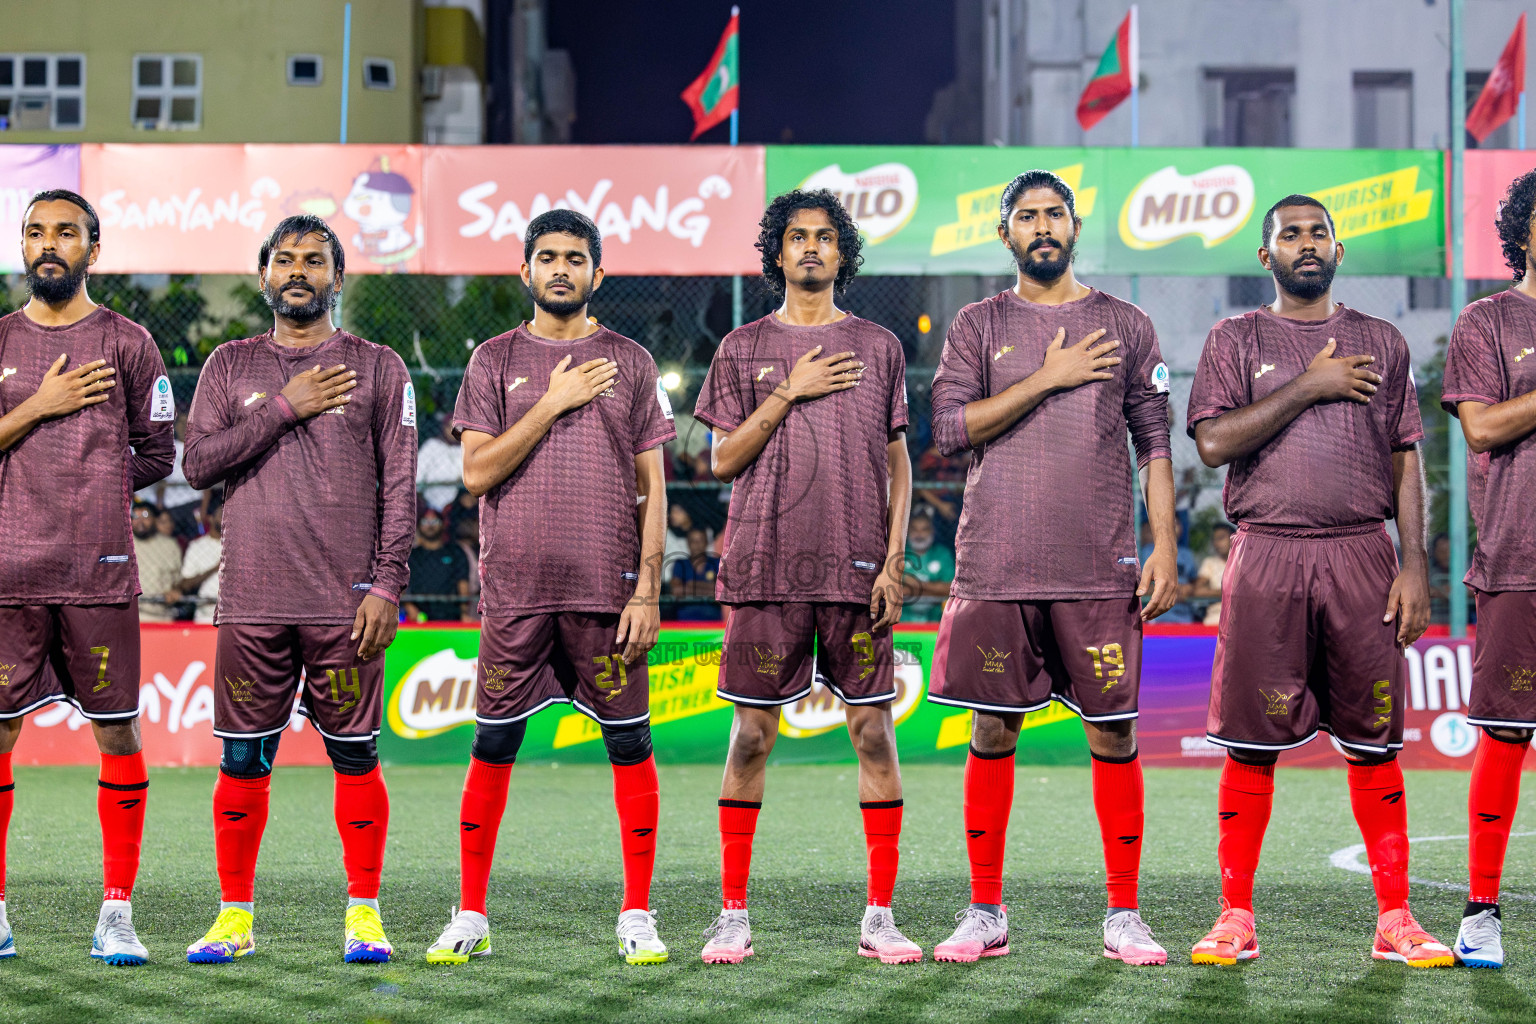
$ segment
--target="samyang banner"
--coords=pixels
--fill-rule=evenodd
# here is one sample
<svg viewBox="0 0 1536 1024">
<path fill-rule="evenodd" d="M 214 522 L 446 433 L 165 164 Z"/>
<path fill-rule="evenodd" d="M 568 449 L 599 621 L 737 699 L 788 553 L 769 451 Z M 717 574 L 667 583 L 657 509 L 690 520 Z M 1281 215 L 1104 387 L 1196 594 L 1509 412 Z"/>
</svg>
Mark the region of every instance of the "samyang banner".
<svg viewBox="0 0 1536 1024">
<path fill-rule="evenodd" d="M 1181 275 L 1263 275 L 1257 260 L 1263 214 L 1274 201 L 1293 192 L 1316 196 L 1329 208 L 1347 252 L 1341 274 L 1439 276 L 1444 273 L 1443 159 L 1438 151 L 1223 148 L 1176 149 L 768 146 L 767 183 L 769 196 L 795 188 L 827 188 L 840 195 L 865 236 L 865 274 L 998 274 L 1010 271 L 1010 258 L 997 237 L 1001 191 L 1014 176 L 1033 167 L 1053 170 L 1072 186 L 1084 228 L 1077 245 L 1076 264 L 1083 273 Z"/>
</svg>

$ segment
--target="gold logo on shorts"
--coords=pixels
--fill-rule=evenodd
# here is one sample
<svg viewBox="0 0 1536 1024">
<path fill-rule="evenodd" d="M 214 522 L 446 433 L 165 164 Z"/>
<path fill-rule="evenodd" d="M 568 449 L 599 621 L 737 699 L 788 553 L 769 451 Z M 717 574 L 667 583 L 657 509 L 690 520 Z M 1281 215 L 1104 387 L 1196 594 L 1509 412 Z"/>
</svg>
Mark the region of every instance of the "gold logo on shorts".
<svg viewBox="0 0 1536 1024">
<path fill-rule="evenodd" d="M 758 659 L 757 672 L 766 675 L 778 676 L 782 672 L 786 656 L 775 653 L 771 647 L 753 644 L 752 648 Z"/>
<path fill-rule="evenodd" d="M 988 673 L 1003 673 L 1005 669 L 1005 660 L 1011 656 L 1012 651 L 1004 652 L 995 648 L 990 651 L 977 646 L 983 660 L 982 671 Z"/>
<path fill-rule="evenodd" d="M 250 702 L 253 698 L 254 681 L 237 677 L 233 678 L 226 676 L 225 681 L 231 690 L 233 702 Z"/>
<path fill-rule="evenodd" d="M 1509 677 L 1511 692 L 1531 692 L 1536 681 L 1536 670 L 1520 666 L 1511 666 L 1505 665 L 1503 667 Z M 1 670 L 5 666 L 0 666 Z"/>
<path fill-rule="evenodd" d="M 16 670 L 17 664 L 0 664 L 0 686 L 9 686 L 11 682 L 10 678 L 10 674 Z"/>
<path fill-rule="evenodd" d="M 1267 692 L 1261 688 L 1257 691 L 1267 701 L 1266 715 L 1274 716 L 1289 715 L 1291 710 L 1288 703 L 1294 698 L 1296 694 L 1287 694 L 1277 690 Z"/>
<path fill-rule="evenodd" d="M 483 684 L 484 689 L 492 693 L 500 693 L 510 684 L 510 669 L 499 666 L 492 663 L 482 662 L 485 677 Z"/>
</svg>

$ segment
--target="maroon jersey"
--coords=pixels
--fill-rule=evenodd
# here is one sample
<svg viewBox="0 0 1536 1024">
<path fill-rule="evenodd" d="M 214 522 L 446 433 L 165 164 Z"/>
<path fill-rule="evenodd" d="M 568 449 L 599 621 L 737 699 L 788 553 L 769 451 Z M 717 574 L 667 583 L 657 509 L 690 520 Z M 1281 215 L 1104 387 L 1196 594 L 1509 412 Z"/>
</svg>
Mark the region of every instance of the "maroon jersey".
<svg viewBox="0 0 1536 1024">
<path fill-rule="evenodd" d="M 103 306 L 80 320 L 63 328 L 37 325 L 20 310 L 0 318 L 0 415 L 12 410 L 36 393 L 47 371 L 60 355 L 67 355 L 66 372 L 101 358 L 116 371 L 108 400 L 42 423 L 0 457 L 0 536 L 5 537 L 6 555 L 0 562 L 0 605 L 119 604 L 140 593 L 130 523 L 131 493 L 169 475 L 174 461 L 174 400 L 159 350 L 147 330 Z"/>
<path fill-rule="evenodd" d="M 1138 307 L 1094 289 L 1082 299 L 1059 305 L 1028 303 L 1011 290 L 962 308 L 949 329 L 932 388 L 933 433 L 940 450 L 949 455 L 973 447 L 965 428 L 964 405 L 997 395 L 1038 371 L 1059 328 L 1066 329 L 1066 346 L 1103 327 L 1120 345 L 1111 379 L 1052 394 L 996 438 L 976 448 L 969 472 L 956 543 L 956 573 L 951 594 L 970 600 L 1048 600 L 1129 597 L 1140 580 L 1133 524 L 1132 472 L 1126 442 L 1128 429 L 1140 468 L 1157 458 L 1171 458 L 1167 403 L 1168 377 L 1152 322 Z"/>
<path fill-rule="evenodd" d="M 1536 542 L 1531 539 L 1529 522 L 1532 509 L 1536 507 L 1536 434 L 1529 434 L 1515 442 L 1481 455 L 1469 453 L 1469 489 L 1472 493 L 1471 505 L 1477 528 L 1477 543 L 1465 582 L 1481 591 L 1536 591 Z M 1458 402 L 1471 401 L 1493 406 L 1536 390 L 1536 300 L 1512 288 L 1467 305 L 1457 320 L 1447 351 L 1442 397 L 1445 410 L 1456 416 Z"/>
<path fill-rule="evenodd" d="M 866 606 L 886 557 L 888 537 L 889 445 L 893 434 L 908 426 L 904 357 L 899 341 L 883 327 L 851 315 L 828 325 L 789 326 L 772 314 L 729 333 L 717 350 L 698 397 L 695 417 L 717 431 L 729 432 L 743 423 L 786 379 L 794 364 L 811 349 L 821 345 L 820 357 L 851 351 L 866 367 L 859 386 L 795 404 L 754 461 L 733 482 L 725 547 L 717 580 L 717 598 L 723 602 L 851 602 Z"/>
<path fill-rule="evenodd" d="M 352 623 L 362 598 L 370 593 L 397 604 L 409 578 L 408 557 L 414 537 L 416 433 L 414 390 L 402 359 L 390 349 L 339 331 L 316 347 L 294 348 L 278 344 L 271 333 L 219 345 L 202 368 L 189 419 L 183 464 L 190 486 L 201 489 L 225 481 L 222 561 L 216 622 L 260 624 Z M 358 374 L 350 403 L 300 422 L 280 391 L 300 371 L 343 364 Z"/>
<path fill-rule="evenodd" d="M 1284 318 L 1264 308 L 1217 322 L 1207 337 L 1189 398 L 1187 429 L 1192 438 L 1198 422 L 1256 403 L 1301 375 L 1331 337 L 1338 343 L 1334 356 L 1373 355 L 1376 361 L 1368 367 L 1383 380 L 1371 402 L 1338 401 L 1311 405 L 1255 452 L 1230 463 L 1224 489 L 1224 509 L 1233 522 L 1317 529 L 1354 526 L 1394 518 L 1392 453 L 1410 449 L 1424 436 L 1408 346 L 1393 324 L 1340 305 L 1330 317 L 1315 322 Z"/>
<path fill-rule="evenodd" d="M 595 358 L 613 359 L 619 369 L 609 388 L 589 403 L 560 417 L 516 470 L 481 499 L 481 608 L 485 616 L 519 616 L 558 611 L 619 613 L 635 593 L 640 559 L 635 456 L 675 438 L 671 408 L 651 355 L 639 344 L 606 328 L 572 342 L 536 338 L 524 325 L 477 346 L 464 377 L 454 413 L 455 434 L 469 430 L 497 436 L 512 428 L 548 390 L 552 369 L 569 354 L 572 368 Z"/>
</svg>

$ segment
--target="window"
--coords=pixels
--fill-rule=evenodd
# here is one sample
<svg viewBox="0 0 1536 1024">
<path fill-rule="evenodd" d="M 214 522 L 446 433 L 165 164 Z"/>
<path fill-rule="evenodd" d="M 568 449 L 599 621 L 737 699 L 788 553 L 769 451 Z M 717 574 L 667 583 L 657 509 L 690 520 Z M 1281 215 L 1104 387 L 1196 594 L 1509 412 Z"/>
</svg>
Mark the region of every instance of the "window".
<svg viewBox="0 0 1536 1024">
<path fill-rule="evenodd" d="M 1475 148 L 1490 149 L 1513 149 L 1515 145 L 1515 119 L 1511 118 L 1490 133 L 1482 142 L 1478 142 L 1471 134 L 1467 132 L 1465 145 L 1469 149 Z M 1469 115 L 1492 72 L 1486 71 L 1475 71 L 1467 70 L 1466 75 L 1466 110 Z"/>
<path fill-rule="evenodd" d="M 1413 310 L 1450 309 L 1450 280 L 1444 277 L 1432 278 L 1409 277 L 1409 308 Z"/>
<path fill-rule="evenodd" d="M 30 131 L 78 131 L 84 127 L 85 57 L 75 54 L 0 54 L 0 130 L 11 129 Z"/>
<path fill-rule="evenodd" d="M 1274 301 L 1275 297 L 1275 289 L 1272 277 L 1246 276 L 1229 276 L 1228 281 L 1227 307 L 1232 308 L 1250 310 Z"/>
<path fill-rule="evenodd" d="M 1292 145 L 1291 106 L 1295 91 L 1295 72 L 1290 69 L 1271 70 L 1207 70 L 1205 74 L 1205 144 L 1211 146 L 1259 146 L 1288 147 Z"/>
<path fill-rule="evenodd" d="M 1354 114 L 1354 145 L 1358 148 L 1379 148 L 1404 149 L 1412 147 L 1412 72 L 1355 72 L 1353 78 Z"/>
<path fill-rule="evenodd" d="M 177 130 L 198 129 L 201 125 L 202 56 L 194 54 L 149 54 L 135 56 L 131 117 L 135 127 L 147 130 Z"/>
<path fill-rule="evenodd" d="M 320 55 L 310 54 L 298 54 L 289 56 L 287 66 L 287 80 L 289 85 L 304 86 L 319 86 L 323 79 L 323 59 Z"/>
<path fill-rule="evenodd" d="M 387 90 L 394 90 L 396 82 L 394 61 L 386 58 L 365 58 L 363 65 L 363 80 L 365 87 L 372 89 Z"/>
</svg>

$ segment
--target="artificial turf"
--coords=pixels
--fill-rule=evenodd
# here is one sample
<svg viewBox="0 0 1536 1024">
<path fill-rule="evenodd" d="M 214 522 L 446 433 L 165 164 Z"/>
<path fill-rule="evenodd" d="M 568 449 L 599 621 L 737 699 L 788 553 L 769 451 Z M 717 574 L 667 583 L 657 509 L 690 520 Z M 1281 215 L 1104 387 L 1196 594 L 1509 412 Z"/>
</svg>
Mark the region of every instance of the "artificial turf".
<svg viewBox="0 0 1536 1024">
<path fill-rule="evenodd" d="M 459 767 L 387 767 L 393 814 L 381 904 L 397 959 L 388 965 L 345 965 L 340 954 L 344 888 L 327 769 L 279 767 L 257 880 L 256 954 L 228 966 L 188 966 L 182 951 L 207 928 L 218 908 L 209 808 L 213 770 L 153 771 L 144 859 L 134 905 L 136 926 L 153 959 L 145 967 L 112 969 L 85 956 L 100 896 L 94 773 L 86 768 L 18 768 L 6 890 L 20 956 L 0 963 L 0 1021 L 345 1021 L 432 1022 L 487 1021 L 944 1021 L 953 1024 L 1026 1021 L 1533 1021 L 1536 1008 L 1536 834 L 1510 842 L 1504 915 L 1509 966 L 1502 971 L 1415 970 L 1369 958 L 1375 909 L 1368 878 L 1331 865 L 1330 854 L 1359 842 L 1341 770 L 1283 768 L 1256 891 L 1262 958 L 1235 968 L 1193 967 L 1187 951 L 1216 917 L 1214 771 L 1150 770 L 1141 908 L 1171 957 L 1165 968 L 1131 968 L 1101 957 L 1102 863 L 1086 768 L 1020 767 L 1004 888 L 1010 908 L 1012 955 L 971 964 L 882 965 L 854 954 L 863 899 L 864 859 L 852 765 L 773 767 L 759 827 L 751 893 L 756 956 L 739 966 L 703 965 L 700 934 L 718 909 L 716 768 L 663 765 L 660 841 L 653 901 L 673 962 L 655 967 L 626 967 L 612 933 L 621 890 L 610 775 L 603 766 L 517 766 L 490 889 L 494 955 L 457 968 L 427 966 L 422 957 L 456 900 Z M 958 768 L 926 765 L 905 769 L 906 815 L 895 910 L 898 924 L 930 954 L 966 898 Z M 1407 780 L 1412 837 L 1464 835 L 1466 775 L 1421 772 Z M 1464 882 L 1465 840 L 1434 840 L 1413 844 L 1413 877 L 1453 885 Z M 1423 924 L 1446 943 L 1453 941 L 1465 891 L 1415 884 L 1414 909 Z M 1536 830 L 1536 812 L 1517 816 L 1515 833 Z"/>
</svg>

